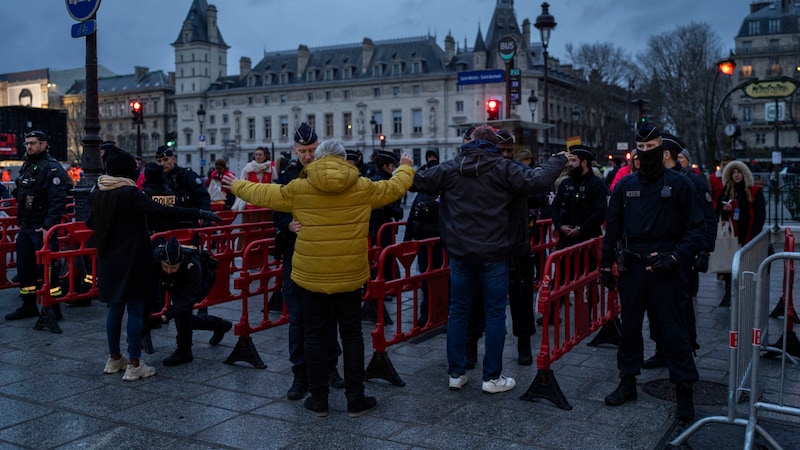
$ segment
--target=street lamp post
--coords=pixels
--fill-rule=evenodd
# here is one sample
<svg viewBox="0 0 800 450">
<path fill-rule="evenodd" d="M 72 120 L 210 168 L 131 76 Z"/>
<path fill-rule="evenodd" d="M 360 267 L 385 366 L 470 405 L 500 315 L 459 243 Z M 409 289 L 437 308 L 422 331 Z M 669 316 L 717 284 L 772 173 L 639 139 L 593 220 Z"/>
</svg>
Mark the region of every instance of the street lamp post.
<svg viewBox="0 0 800 450">
<path fill-rule="evenodd" d="M 554 19 L 554 16 L 549 13 L 549 4 L 545 2 L 541 4 L 542 12 L 536 19 L 535 26 L 540 32 L 540 36 L 543 48 L 543 57 L 544 61 L 543 78 L 544 100 L 543 113 L 544 111 L 543 122 L 549 125 L 549 108 L 548 85 L 548 52 L 547 50 L 551 33 L 557 24 Z M 544 150 L 546 153 L 550 151 L 549 146 L 549 129 L 544 129 Z"/>
<path fill-rule="evenodd" d="M 377 123 L 373 114 L 369 123 L 370 123 L 372 135 L 372 150 L 374 155 L 375 149 L 374 141 L 375 139 L 375 135 Z"/>
<path fill-rule="evenodd" d="M 203 126 L 206 114 L 206 112 L 202 103 L 196 113 L 198 118 L 200 134 L 199 139 L 200 161 L 200 173 L 201 177 L 205 177 L 205 167 L 204 150 L 205 144 L 203 132 Z"/>
<path fill-rule="evenodd" d="M 538 104 L 538 99 L 535 94 L 535 90 L 531 90 L 531 93 L 527 100 L 530 112 L 531 112 L 531 121 L 535 123 L 535 114 Z M 531 146 L 532 150 L 539 154 L 538 143 L 538 139 L 537 134 L 535 128 L 533 131 L 533 145 Z"/>
<path fill-rule="evenodd" d="M 711 88 L 706 94 L 707 101 L 706 104 L 706 132 L 707 146 L 706 163 L 708 167 L 712 166 L 717 157 L 716 153 L 716 120 L 714 108 L 715 104 L 714 101 L 717 82 L 720 72 L 731 77 L 736 67 L 736 64 L 733 58 L 726 58 L 715 63 L 715 71 Z"/>
</svg>

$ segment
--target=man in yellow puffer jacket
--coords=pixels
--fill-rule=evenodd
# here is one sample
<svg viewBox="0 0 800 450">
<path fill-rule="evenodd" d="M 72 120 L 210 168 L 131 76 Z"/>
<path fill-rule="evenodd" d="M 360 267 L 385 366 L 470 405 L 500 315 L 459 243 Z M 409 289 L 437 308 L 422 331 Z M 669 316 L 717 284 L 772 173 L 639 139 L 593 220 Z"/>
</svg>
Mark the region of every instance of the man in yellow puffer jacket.
<svg viewBox="0 0 800 450">
<path fill-rule="evenodd" d="M 404 154 L 394 175 L 389 180 L 375 181 L 360 176 L 358 169 L 346 163 L 346 153 L 342 142 L 330 140 L 321 142 L 315 153 L 316 160 L 304 167 L 298 178 L 285 185 L 251 183 L 227 174 L 222 181 L 238 197 L 257 206 L 290 213 L 300 224 L 293 259 L 292 279 L 297 285 L 302 304 L 305 327 L 305 349 L 310 395 L 304 402 L 304 407 L 319 417 L 328 416 L 328 375 L 325 336 L 331 320 L 337 320 L 342 344 L 348 413 L 352 417 L 360 416 L 375 408 L 376 398 L 364 396 L 364 345 L 361 327 L 361 288 L 370 276 L 367 241 L 370 214 L 373 209 L 382 207 L 400 199 L 412 184 L 415 172 L 412 159 Z"/>
</svg>

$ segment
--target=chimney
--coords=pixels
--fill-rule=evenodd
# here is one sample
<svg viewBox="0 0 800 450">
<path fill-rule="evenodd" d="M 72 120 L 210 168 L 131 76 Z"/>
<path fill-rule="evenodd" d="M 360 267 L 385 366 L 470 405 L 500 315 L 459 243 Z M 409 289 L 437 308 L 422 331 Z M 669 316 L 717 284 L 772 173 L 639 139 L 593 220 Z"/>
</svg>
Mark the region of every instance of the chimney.
<svg viewBox="0 0 800 450">
<path fill-rule="evenodd" d="M 245 77 L 250 71 L 251 73 L 251 59 L 248 57 L 244 57 L 244 56 L 240 58 L 240 71 L 239 75 L 240 79 Z"/>
<path fill-rule="evenodd" d="M 217 24 L 217 8 L 213 5 L 209 5 L 207 9 L 207 31 L 208 39 L 210 43 L 219 43 L 219 38 Z"/>
<path fill-rule="evenodd" d="M 365 37 L 362 42 L 362 65 L 361 69 L 362 73 L 367 73 L 369 68 L 371 64 L 374 53 L 374 45 L 373 41 L 369 38 Z"/>
<path fill-rule="evenodd" d="M 144 79 L 147 74 L 150 68 L 141 66 L 135 66 L 135 83 L 139 83 Z"/>
<path fill-rule="evenodd" d="M 525 18 L 522 24 L 523 44 L 523 49 L 530 49 L 531 37 L 530 31 L 531 24 L 529 19 Z"/>
<path fill-rule="evenodd" d="M 444 64 L 449 65 L 452 61 L 454 57 L 455 53 L 455 40 L 449 32 L 445 39 L 445 54 L 444 58 L 445 58 Z"/>
<path fill-rule="evenodd" d="M 309 49 L 306 45 L 300 44 L 297 51 L 297 76 L 299 77 L 305 73 L 310 57 Z"/>
<path fill-rule="evenodd" d="M 176 76 L 174 71 L 169 71 L 168 74 L 169 86 L 170 86 L 174 88 L 176 85 Z"/>
</svg>

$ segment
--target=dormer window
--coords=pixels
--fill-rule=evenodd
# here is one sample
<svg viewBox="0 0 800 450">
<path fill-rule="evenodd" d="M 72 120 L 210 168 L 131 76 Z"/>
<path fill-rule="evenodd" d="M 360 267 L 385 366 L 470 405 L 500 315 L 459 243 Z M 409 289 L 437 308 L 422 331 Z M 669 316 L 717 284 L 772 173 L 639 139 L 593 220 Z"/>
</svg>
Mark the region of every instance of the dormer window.
<svg viewBox="0 0 800 450">
<path fill-rule="evenodd" d="M 373 66 L 373 77 L 378 77 L 382 75 L 382 66 L 379 64 L 377 64 Z"/>
</svg>

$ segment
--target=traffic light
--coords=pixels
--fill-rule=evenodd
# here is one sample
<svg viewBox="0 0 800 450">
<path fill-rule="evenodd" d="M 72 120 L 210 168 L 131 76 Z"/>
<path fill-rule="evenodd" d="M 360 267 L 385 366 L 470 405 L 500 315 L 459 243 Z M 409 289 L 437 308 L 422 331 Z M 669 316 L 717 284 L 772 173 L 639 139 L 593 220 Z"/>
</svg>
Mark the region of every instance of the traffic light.
<svg viewBox="0 0 800 450">
<path fill-rule="evenodd" d="M 167 139 L 166 146 L 169 147 L 174 147 L 176 143 L 176 132 L 169 132 L 167 135 Z"/>
<path fill-rule="evenodd" d="M 382 134 L 379 136 L 380 145 L 381 149 L 385 149 L 386 143 L 386 136 Z"/>
<path fill-rule="evenodd" d="M 489 99 L 486 103 L 487 108 L 487 112 L 488 118 L 486 119 L 490 121 L 495 120 L 499 120 L 500 116 L 501 102 L 495 99 Z"/>
<path fill-rule="evenodd" d="M 131 111 L 132 115 L 132 119 L 134 123 L 139 124 L 143 123 L 143 106 L 141 102 L 136 100 L 130 102 Z"/>
</svg>

